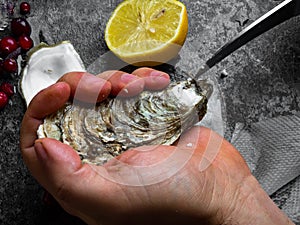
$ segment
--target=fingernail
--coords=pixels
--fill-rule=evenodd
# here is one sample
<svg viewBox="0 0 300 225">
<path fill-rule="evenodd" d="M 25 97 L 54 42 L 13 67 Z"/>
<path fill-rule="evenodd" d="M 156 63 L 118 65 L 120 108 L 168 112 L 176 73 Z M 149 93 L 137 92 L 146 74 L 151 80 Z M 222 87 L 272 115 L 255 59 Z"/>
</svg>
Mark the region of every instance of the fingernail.
<svg viewBox="0 0 300 225">
<path fill-rule="evenodd" d="M 34 148 L 38 158 L 39 158 L 39 160 L 43 161 L 48 159 L 48 156 L 45 150 L 41 141 L 39 140 L 38 139 L 35 143 Z"/>
<path fill-rule="evenodd" d="M 137 78 L 137 77 L 131 74 L 125 73 L 121 75 L 121 81 L 125 83 L 129 83 L 139 78 Z"/>
<path fill-rule="evenodd" d="M 163 82 L 167 80 L 168 80 L 167 74 L 157 71 L 153 71 L 150 73 L 150 77 L 152 81 L 156 82 L 163 81 Z"/>
</svg>

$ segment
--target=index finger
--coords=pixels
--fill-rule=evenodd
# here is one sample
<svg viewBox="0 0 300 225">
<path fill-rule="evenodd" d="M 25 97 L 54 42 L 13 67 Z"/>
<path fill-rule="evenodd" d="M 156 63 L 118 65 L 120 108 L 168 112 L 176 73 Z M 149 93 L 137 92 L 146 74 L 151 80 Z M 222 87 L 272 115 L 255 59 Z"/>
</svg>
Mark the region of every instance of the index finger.
<svg viewBox="0 0 300 225">
<path fill-rule="evenodd" d="M 156 91 L 161 90 L 167 87 L 170 83 L 170 78 L 168 74 L 164 72 L 153 69 L 151 68 L 143 67 L 133 71 L 131 74 L 121 71 L 112 70 L 103 72 L 97 76 L 103 79 L 111 82 L 111 95 L 116 96 L 128 97 L 135 96 L 141 93 L 144 89 L 149 90 Z"/>
<path fill-rule="evenodd" d="M 71 98 L 75 98 L 78 100 L 89 103 L 93 103 L 100 102 L 107 98 L 109 95 L 111 91 L 111 83 L 106 80 L 93 75 L 86 72 L 71 72 L 66 74 L 58 80 L 65 82 L 69 84 L 71 89 Z"/>
<path fill-rule="evenodd" d="M 48 115 L 55 112 L 65 104 L 68 100 L 73 99 L 75 95 L 78 100 L 91 103 L 95 103 L 104 100 L 109 94 L 111 90 L 111 86 L 110 83 L 91 74 L 84 72 L 70 72 L 61 77 L 57 83 L 43 90 L 35 96 L 29 105 L 27 110 L 24 116 L 21 128 L 21 148 L 33 146 L 34 142 L 37 137 L 36 133 L 39 125 L 41 124 L 43 119 Z"/>
<path fill-rule="evenodd" d="M 67 83 L 63 82 L 59 82 L 43 90 L 34 97 L 30 103 L 27 110 L 24 115 L 21 127 L 20 134 L 21 138 L 20 139 L 20 145 L 22 149 L 33 146 L 34 142 L 37 138 L 37 134 L 36 134 L 38 127 L 46 116 L 56 111 L 60 108 L 67 102 L 70 97 L 71 89 Z"/>
</svg>

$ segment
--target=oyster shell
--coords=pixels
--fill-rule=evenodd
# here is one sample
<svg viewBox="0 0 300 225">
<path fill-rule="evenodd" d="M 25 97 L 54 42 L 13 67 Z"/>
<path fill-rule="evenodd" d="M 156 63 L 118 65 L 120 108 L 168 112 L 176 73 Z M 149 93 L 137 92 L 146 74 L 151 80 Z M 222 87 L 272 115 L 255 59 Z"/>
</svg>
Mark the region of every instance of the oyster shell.
<svg viewBox="0 0 300 225">
<path fill-rule="evenodd" d="M 78 152 L 84 162 L 101 165 L 128 149 L 143 145 L 156 145 L 160 144 L 169 145 L 175 142 L 183 131 L 194 125 L 197 121 L 205 115 L 206 111 L 207 98 L 194 80 L 183 81 L 171 83 L 167 89 L 157 92 L 146 91 L 136 97 L 130 98 L 111 98 L 93 107 L 88 107 L 80 105 L 68 104 L 57 112 L 45 118 L 44 123 L 38 128 L 38 136 L 54 138 L 70 145 Z"/>
<path fill-rule="evenodd" d="M 81 59 L 79 55 L 76 51 L 71 43 L 67 41 L 64 41 L 58 44 L 50 46 L 44 43 L 37 46 L 29 52 L 29 57 L 27 63 L 22 72 L 22 78 L 19 85 L 20 87 L 20 91 L 24 98 L 28 106 L 33 97 L 40 91 L 55 83 L 60 77 L 66 73 L 73 71 L 85 71 L 85 68 Z"/>
</svg>

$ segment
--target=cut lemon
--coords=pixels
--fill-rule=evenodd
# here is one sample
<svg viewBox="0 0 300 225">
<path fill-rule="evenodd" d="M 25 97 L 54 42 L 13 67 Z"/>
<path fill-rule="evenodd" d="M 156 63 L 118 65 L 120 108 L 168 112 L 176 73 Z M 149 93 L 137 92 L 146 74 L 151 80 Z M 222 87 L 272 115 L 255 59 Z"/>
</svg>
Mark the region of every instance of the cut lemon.
<svg viewBox="0 0 300 225">
<path fill-rule="evenodd" d="M 105 40 L 108 47 L 114 54 L 124 61 L 130 64 L 149 66 L 164 63 L 175 57 L 178 53 L 185 41 L 188 30 L 188 17 L 185 5 L 177 0 L 127 0 L 119 4 L 108 21 L 105 32 Z"/>
</svg>

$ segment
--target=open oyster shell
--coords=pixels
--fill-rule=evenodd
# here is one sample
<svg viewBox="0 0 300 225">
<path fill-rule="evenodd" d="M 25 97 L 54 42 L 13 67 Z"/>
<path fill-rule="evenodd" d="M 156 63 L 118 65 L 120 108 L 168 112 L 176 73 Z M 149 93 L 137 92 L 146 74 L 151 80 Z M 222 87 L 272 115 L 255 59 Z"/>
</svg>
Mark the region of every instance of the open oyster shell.
<svg viewBox="0 0 300 225">
<path fill-rule="evenodd" d="M 22 71 L 22 78 L 19 85 L 20 91 L 24 98 L 28 106 L 33 97 L 40 91 L 55 83 L 60 77 L 66 73 L 73 71 L 85 71 L 85 68 L 83 62 L 71 43 L 67 41 L 65 41 L 58 44 L 50 46 L 44 43 L 37 46 L 29 52 L 29 57 L 26 65 Z"/>
<path fill-rule="evenodd" d="M 54 138 L 70 145 L 78 152 L 84 162 L 101 165 L 116 156 L 120 154 L 127 149 L 143 145 L 155 145 L 162 144 L 169 145 L 175 142 L 183 131 L 195 124 L 201 118 L 205 115 L 206 111 L 207 98 L 195 81 L 191 80 L 171 83 L 169 87 L 163 91 L 155 92 L 146 91 L 134 98 L 111 98 L 93 107 L 68 104 L 57 112 L 45 118 L 44 123 L 38 128 L 38 136 Z"/>
</svg>

